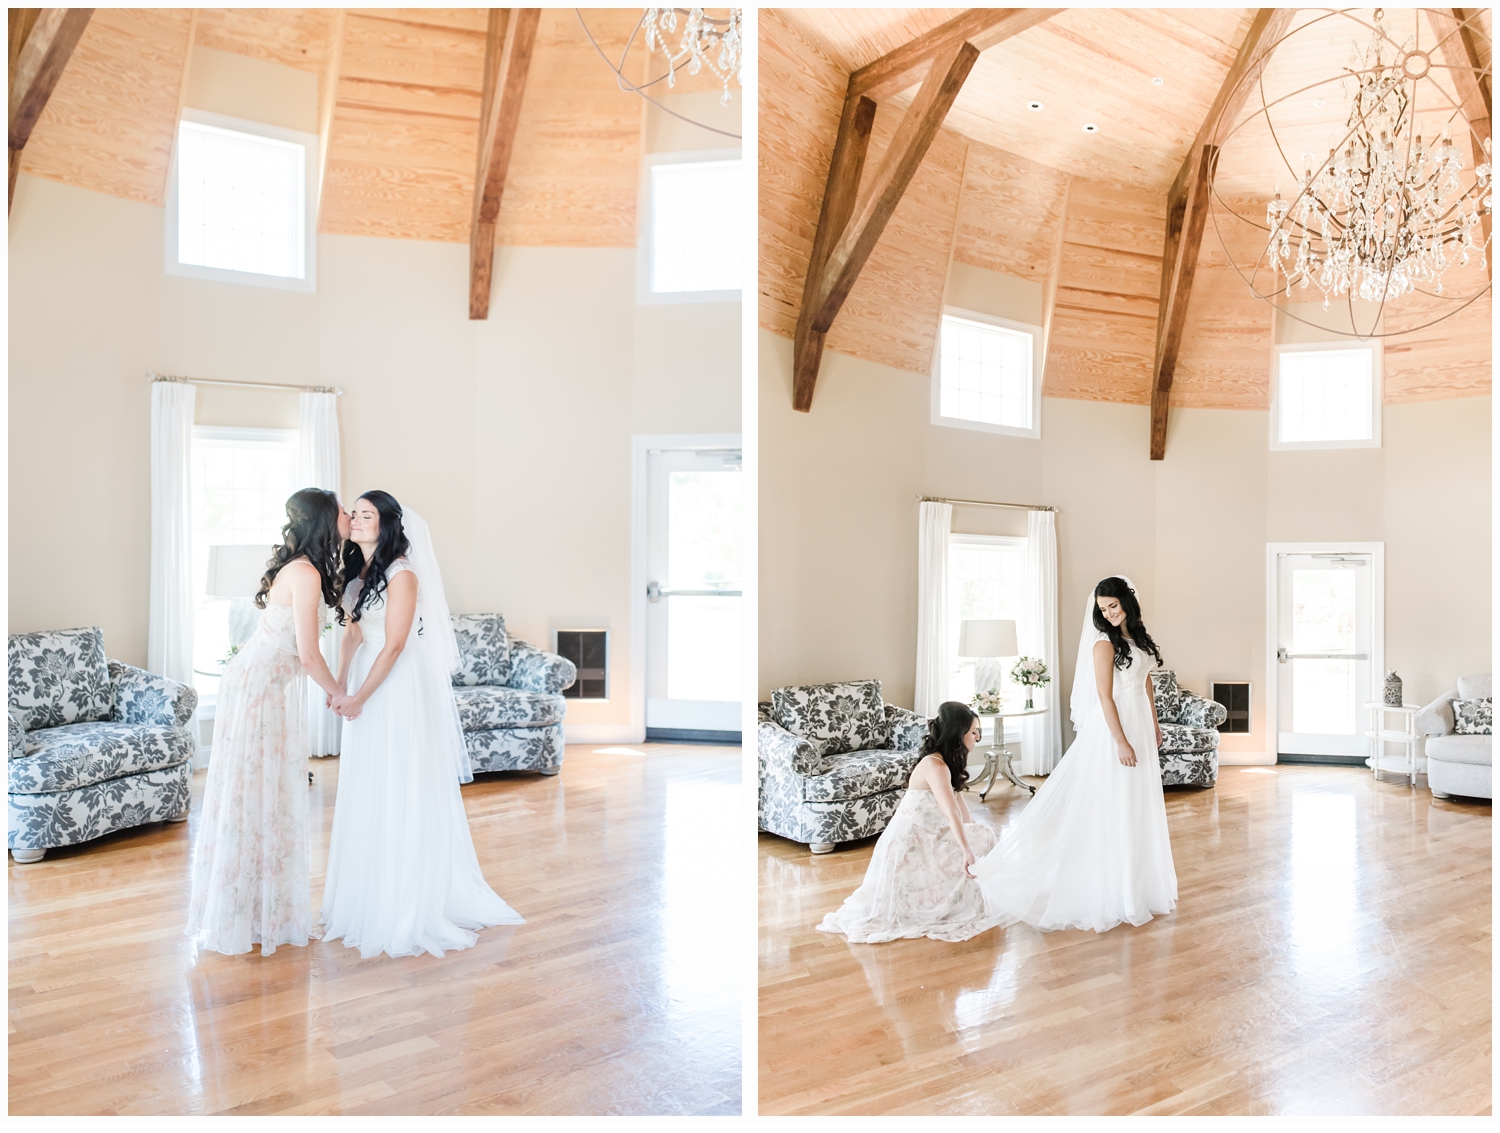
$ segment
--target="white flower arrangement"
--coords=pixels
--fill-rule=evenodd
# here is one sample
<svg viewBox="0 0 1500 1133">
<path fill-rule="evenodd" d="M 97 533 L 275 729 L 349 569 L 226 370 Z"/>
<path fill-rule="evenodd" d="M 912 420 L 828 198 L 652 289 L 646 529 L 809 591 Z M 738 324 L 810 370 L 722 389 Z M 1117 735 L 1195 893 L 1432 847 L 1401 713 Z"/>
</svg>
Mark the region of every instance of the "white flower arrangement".
<svg viewBox="0 0 1500 1133">
<path fill-rule="evenodd" d="M 1020 684 L 1029 688 L 1050 684 L 1050 676 L 1045 661 L 1021 656 L 1010 672 L 1011 679 Z"/>
<path fill-rule="evenodd" d="M 1001 708 L 1001 694 L 997 688 L 989 691 L 976 693 L 971 699 L 970 706 L 977 714 L 991 714 L 998 713 Z"/>
</svg>

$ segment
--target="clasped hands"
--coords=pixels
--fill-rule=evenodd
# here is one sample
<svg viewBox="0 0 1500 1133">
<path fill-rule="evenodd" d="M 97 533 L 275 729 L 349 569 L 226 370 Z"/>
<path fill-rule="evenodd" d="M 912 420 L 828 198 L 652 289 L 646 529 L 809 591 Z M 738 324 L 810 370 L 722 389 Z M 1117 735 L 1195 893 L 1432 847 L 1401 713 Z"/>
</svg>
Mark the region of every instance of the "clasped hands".
<svg viewBox="0 0 1500 1133">
<path fill-rule="evenodd" d="M 363 705 L 358 697 L 345 693 L 327 693 L 325 697 L 325 705 L 346 719 L 353 720 L 359 715 Z"/>
</svg>

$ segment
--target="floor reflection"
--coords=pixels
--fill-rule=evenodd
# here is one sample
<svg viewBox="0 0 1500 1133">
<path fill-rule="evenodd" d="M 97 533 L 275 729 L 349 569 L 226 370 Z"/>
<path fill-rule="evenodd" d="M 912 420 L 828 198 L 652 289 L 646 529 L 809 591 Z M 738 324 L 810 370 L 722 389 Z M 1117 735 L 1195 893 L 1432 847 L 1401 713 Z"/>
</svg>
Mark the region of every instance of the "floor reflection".
<svg viewBox="0 0 1500 1133">
<path fill-rule="evenodd" d="M 1347 795 L 1315 792 L 1296 794 L 1292 799 L 1289 883 L 1290 912 L 1289 933 L 1292 969 L 1309 991 L 1344 995 L 1358 987 L 1362 965 L 1356 928 L 1358 839 L 1353 798 Z"/>
</svg>

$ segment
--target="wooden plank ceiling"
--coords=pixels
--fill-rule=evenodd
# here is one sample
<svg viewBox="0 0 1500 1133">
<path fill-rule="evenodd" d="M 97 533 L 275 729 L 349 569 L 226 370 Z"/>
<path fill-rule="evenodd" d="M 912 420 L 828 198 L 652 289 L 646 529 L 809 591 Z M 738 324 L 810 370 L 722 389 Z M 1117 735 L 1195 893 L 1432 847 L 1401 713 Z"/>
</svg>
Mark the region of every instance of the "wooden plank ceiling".
<svg viewBox="0 0 1500 1133">
<path fill-rule="evenodd" d="M 344 9 L 320 232 L 468 242 L 472 209 L 488 9 Z M 22 155 L 23 172 L 155 205 L 162 205 L 184 71 L 191 43 L 323 75 L 333 47 L 337 9 L 198 9 L 160 9 L 98 9 Z M 573 9 L 545 9 L 541 20 L 496 232 L 497 243 L 542 246 L 634 247 L 643 117 L 642 100 L 621 90 L 585 34 Z M 601 48 L 618 62 L 640 14 L 640 9 L 583 9 L 583 16 Z M 625 67 L 638 82 L 648 65 L 639 35 Z M 678 77 L 675 92 L 716 89 L 707 74 Z"/>
<path fill-rule="evenodd" d="M 1150 404 L 1167 193 L 1244 38 L 1254 9 L 1240 9 L 1070 9 L 983 52 L 827 338 L 826 348 L 924 376 L 931 373 L 948 267 L 954 260 L 1047 285 L 1051 250 L 1064 225 L 1044 389 L 1046 396 Z M 792 338 L 849 73 L 964 11 L 959 9 L 761 9 L 760 16 L 760 321 L 768 330 Z M 1170 401 L 1175 406 L 1267 409 L 1274 312 L 1254 297 L 1224 251 L 1227 246 L 1240 264 L 1256 259 L 1258 235 L 1225 215 L 1225 205 L 1260 216 L 1277 179 L 1275 142 L 1253 122 L 1234 134 L 1221 160 L 1220 194 L 1206 228 Z M 1386 341 L 1386 399 L 1389 403 L 1470 396 L 1489 392 L 1491 299 L 1486 295 L 1443 324 Z M 1336 74 L 1347 63 L 1354 25 L 1325 21 L 1329 33 L 1272 62 L 1265 79 L 1270 98 L 1281 98 L 1313 74 Z M 1327 139 L 1327 109 L 1312 107 L 1312 96 L 1284 104 L 1292 132 Z M 881 104 L 865 169 L 867 178 L 910 96 L 910 90 Z M 1432 301 L 1419 298 L 1387 309 L 1387 330 L 1416 326 L 1431 316 Z M 1387 29 L 1432 44 L 1431 22 L 1388 9 Z M 1449 275 L 1449 290 L 1472 294 L 1485 283 L 1478 265 Z M 1454 116 L 1451 106 L 1435 107 L 1423 129 Z M 1481 13 L 1486 63 L 1491 16 Z M 1041 113 L 1024 108 L 1031 98 L 1044 103 Z M 1335 90 L 1327 105 L 1345 105 Z M 1293 27 L 1318 18 L 1309 11 Z"/>
</svg>

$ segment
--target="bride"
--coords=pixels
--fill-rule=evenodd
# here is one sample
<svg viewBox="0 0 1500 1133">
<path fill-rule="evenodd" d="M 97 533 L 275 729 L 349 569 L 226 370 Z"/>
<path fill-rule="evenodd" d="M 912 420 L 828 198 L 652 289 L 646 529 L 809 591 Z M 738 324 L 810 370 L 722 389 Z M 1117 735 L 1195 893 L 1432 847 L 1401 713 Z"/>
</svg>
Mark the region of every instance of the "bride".
<svg viewBox="0 0 1500 1133">
<path fill-rule="evenodd" d="M 1161 740 L 1149 670 L 1161 662 L 1161 653 L 1144 626 L 1136 593 L 1128 578 L 1117 576 L 1104 579 L 1091 592 L 1084 621 L 1070 707 L 1077 737 L 1056 768 L 993 850 L 974 866 L 989 913 L 1005 925 L 1023 921 L 1045 931 L 1072 927 L 1103 932 L 1124 921 L 1137 926 L 1175 909 L 1177 887 L 1165 811 L 1158 751 Z"/>
<path fill-rule="evenodd" d="M 345 561 L 349 623 L 342 646 L 339 684 L 349 692 L 329 697 L 330 706 L 346 718 L 322 910 L 324 940 L 342 939 L 366 958 L 385 952 L 394 957 L 466 948 L 477 943 L 476 928 L 525 922 L 485 883 L 470 836 L 458 781 L 472 776 L 449 678 L 460 660 L 427 524 L 382 490 L 362 494 L 351 511 L 351 543 Z"/>
</svg>

